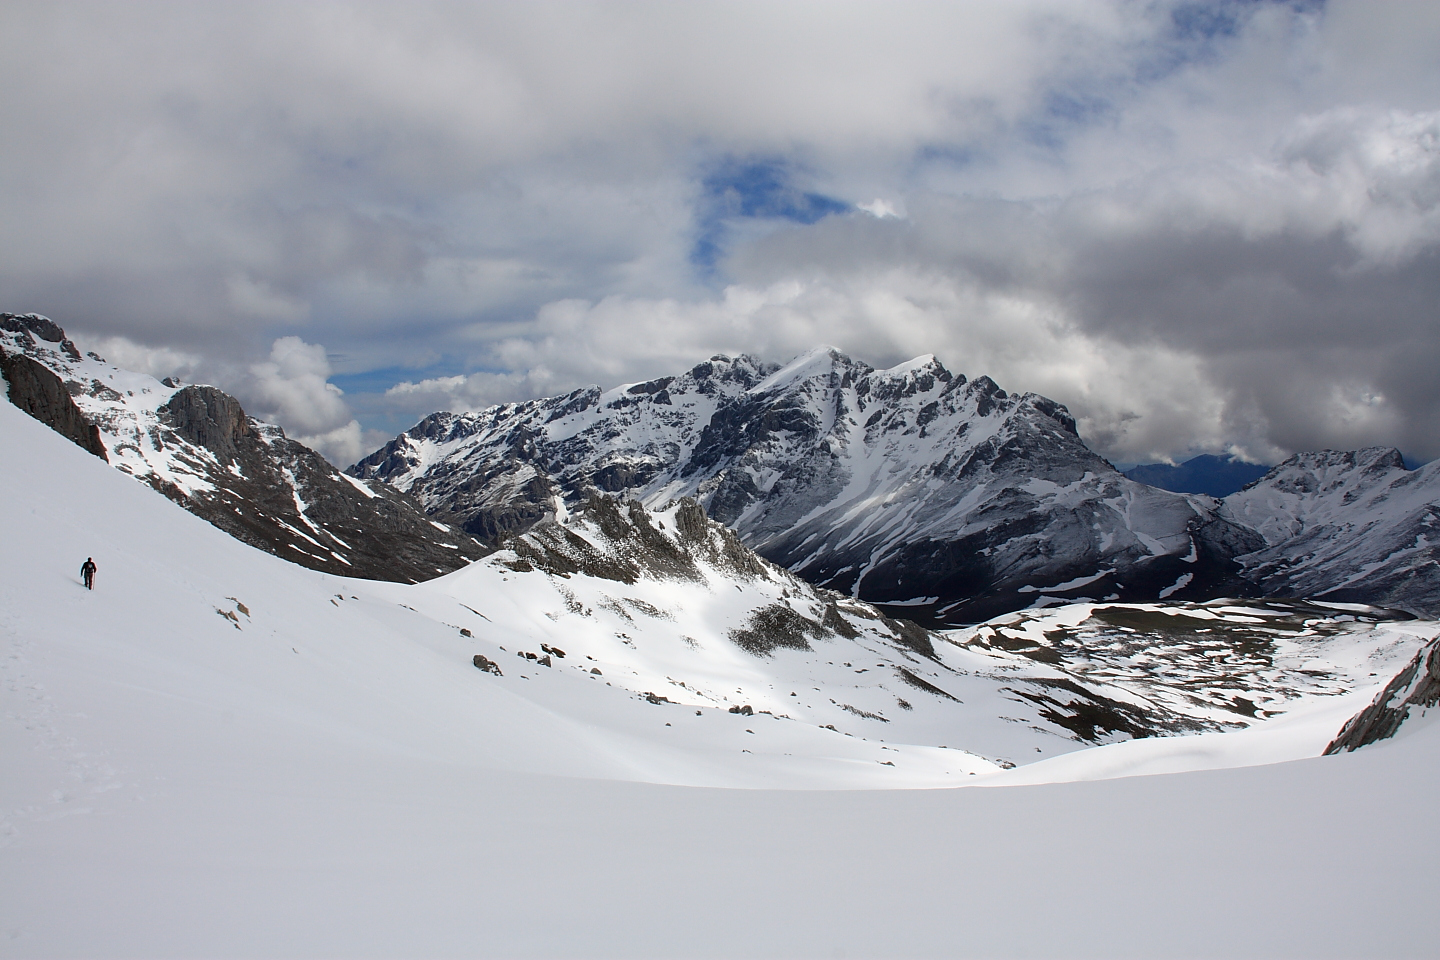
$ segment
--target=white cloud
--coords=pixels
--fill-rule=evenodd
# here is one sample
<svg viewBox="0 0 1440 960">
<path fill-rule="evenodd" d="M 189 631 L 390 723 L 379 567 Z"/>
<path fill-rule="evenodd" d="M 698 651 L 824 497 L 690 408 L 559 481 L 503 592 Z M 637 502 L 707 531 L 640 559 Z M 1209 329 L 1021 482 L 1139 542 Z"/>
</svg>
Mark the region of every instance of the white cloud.
<svg viewBox="0 0 1440 960">
<path fill-rule="evenodd" d="M 882 219 L 887 217 L 894 218 L 899 218 L 904 216 L 896 204 L 886 199 L 877 198 L 865 203 L 856 204 L 857 208 L 877 218 Z"/>
<path fill-rule="evenodd" d="M 334 462 L 348 464 L 361 456 L 361 426 L 352 416 L 339 388 L 328 382 L 332 370 L 324 347 L 292 336 L 274 340 L 268 360 L 250 366 L 247 377 L 235 385 L 235 392 L 250 415 L 279 424 L 298 440 L 326 455 Z"/>
<path fill-rule="evenodd" d="M 77 343 L 83 350 L 96 352 L 121 368 L 149 375 L 159 379 L 175 376 L 187 381 L 193 381 L 205 364 L 205 360 L 201 355 L 163 346 L 151 346 L 136 343 L 125 337 L 114 336 L 83 339 Z"/>
<path fill-rule="evenodd" d="M 359 422 L 353 419 L 347 423 L 330 431 L 319 434 L 295 436 L 293 439 L 319 452 L 336 465 L 347 466 L 362 458 L 369 450 L 365 444 Z"/>
</svg>

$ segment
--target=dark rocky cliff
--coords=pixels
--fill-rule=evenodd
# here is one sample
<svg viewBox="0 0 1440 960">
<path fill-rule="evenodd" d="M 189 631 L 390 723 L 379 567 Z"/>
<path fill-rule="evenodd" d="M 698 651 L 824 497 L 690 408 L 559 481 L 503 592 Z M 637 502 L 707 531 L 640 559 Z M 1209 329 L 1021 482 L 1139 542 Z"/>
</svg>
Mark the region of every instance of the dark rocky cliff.
<svg viewBox="0 0 1440 960">
<path fill-rule="evenodd" d="M 0 314 L 0 358 L 12 401 L 38 419 L 243 542 L 309 568 L 338 575 L 400 582 L 425 580 L 457 569 L 487 553 L 487 548 L 463 532 L 431 520 L 415 500 L 390 486 L 348 479 L 314 451 L 285 436 L 283 429 L 249 418 L 236 399 L 211 386 L 184 386 L 121 370 L 92 354 L 83 357 L 61 328 L 43 316 Z"/>
<path fill-rule="evenodd" d="M 43 365 L 22 354 L 9 353 L 0 347 L 0 371 L 7 383 L 7 395 L 14 405 L 95 455 L 108 461 L 106 450 L 97 427 L 88 421 L 75 404 L 61 379 Z"/>
<path fill-rule="evenodd" d="M 485 554 L 485 548 L 468 536 L 430 521 L 410 498 L 391 489 L 364 490 L 338 473 L 322 456 L 286 436 L 279 428 L 250 419 L 234 398 L 211 386 L 181 387 L 159 410 L 160 419 L 175 435 L 210 452 L 219 468 L 208 472 L 214 491 L 187 494 L 158 482 L 156 486 L 196 514 L 243 541 L 310 568 L 340 575 L 384 580 L 419 581 L 452 571 Z"/>
</svg>

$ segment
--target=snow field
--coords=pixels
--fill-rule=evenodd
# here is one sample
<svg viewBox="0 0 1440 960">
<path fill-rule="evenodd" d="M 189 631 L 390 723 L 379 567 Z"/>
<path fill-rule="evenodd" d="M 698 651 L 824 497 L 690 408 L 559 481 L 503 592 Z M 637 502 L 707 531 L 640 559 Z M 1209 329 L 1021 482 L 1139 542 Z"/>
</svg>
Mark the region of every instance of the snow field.
<svg viewBox="0 0 1440 960">
<path fill-rule="evenodd" d="M 791 721 L 724 713 L 720 680 L 757 708 L 789 696 L 780 679 L 814 676 L 823 691 L 857 671 L 788 650 L 758 661 L 719 642 L 725 620 L 747 609 L 721 592 L 668 584 L 666 596 L 567 582 L 584 607 L 614 596 L 632 613 L 634 650 L 620 640 L 624 617 L 570 614 L 548 578 L 477 565 L 420 588 L 352 580 L 307 571 L 240 544 L 1 403 L 0 746 L 0 957 L 820 956 L 1424 956 L 1431 950 L 1437 840 L 1425 825 L 1440 800 L 1440 733 L 1429 723 L 1355 754 L 1233 769 L 987 790 L 757 789 L 764 785 L 850 787 L 938 782 L 940 761 L 883 767 L 875 758 L 917 750 Z M 989 778 L 1083 779 L 1205 764 L 1256 762 L 1262 748 L 1227 746 L 1286 734 L 1283 719 L 1239 734 L 1126 743 L 1086 750 Z M 667 619 L 638 615 L 625 596 L 717 621 L 696 667 Z M 1297 742 L 1331 726 L 1318 709 L 1289 715 Z M 519 642 L 538 655 L 540 640 L 567 651 L 550 669 L 514 655 Z M 676 700 L 692 695 L 665 676 L 703 690 L 681 706 L 633 700 L 639 686 Z M 87 555 L 99 563 L 96 592 L 81 588 L 77 568 Z M 497 679 L 469 665 L 474 652 L 492 656 L 506 674 Z M 742 754 L 736 744 L 769 739 L 768 753 Z M 592 655 L 604 679 L 573 668 Z"/>
</svg>

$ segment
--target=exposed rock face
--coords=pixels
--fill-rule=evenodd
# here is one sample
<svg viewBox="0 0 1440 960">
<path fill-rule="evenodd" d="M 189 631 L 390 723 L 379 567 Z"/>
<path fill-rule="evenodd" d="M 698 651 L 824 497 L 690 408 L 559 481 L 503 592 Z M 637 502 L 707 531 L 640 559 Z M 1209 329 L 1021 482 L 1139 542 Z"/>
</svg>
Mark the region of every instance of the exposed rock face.
<svg viewBox="0 0 1440 960">
<path fill-rule="evenodd" d="M 1416 653 L 1411 662 L 1400 671 L 1368 707 L 1348 721 L 1324 752 L 1328 755 L 1354 750 L 1382 739 L 1393 737 L 1407 719 L 1417 711 L 1423 711 L 1440 704 L 1440 644 L 1433 642 Z"/>
<path fill-rule="evenodd" d="M 1376 604 L 1426 615 L 1440 613 L 1440 464 L 1408 472 L 1393 449 L 1301 454 L 1222 502 L 1201 494 L 1177 494 L 1132 481 L 1085 447 L 1066 408 L 1041 396 L 1010 394 L 985 377 L 969 380 L 925 356 L 888 370 L 876 370 L 825 347 L 780 368 L 747 357 L 715 357 L 684 374 L 602 392 L 597 388 L 468 414 L 436 413 L 349 470 L 355 476 L 382 479 L 416 494 L 430 512 L 490 540 L 527 527 L 548 513 L 583 503 L 594 491 L 624 492 L 654 508 L 689 495 L 763 556 L 814 582 L 930 622 L 974 622 L 1012 610 L 1062 601 L 1202 600 L 1222 596 L 1311 597 Z"/>
<path fill-rule="evenodd" d="M 235 460 L 239 458 L 241 448 L 254 440 L 256 434 L 249 426 L 248 419 L 237 400 L 213 387 L 191 385 L 177 391 L 161 409 L 162 416 L 178 435 L 194 443 L 209 449 L 222 459 Z"/>
<path fill-rule="evenodd" d="M 814 351 L 781 369 L 749 357 L 715 357 L 685 374 L 603 392 L 593 387 L 561 397 L 496 407 L 474 414 L 435 414 L 350 469 L 352 475 L 385 480 L 417 495 L 430 512 L 487 539 L 524 528 L 559 506 L 581 504 L 595 491 L 627 491 L 653 508 L 689 495 L 763 556 L 819 584 L 877 603 L 903 602 L 908 616 L 968 623 L 1050 597 L 1135 600 L 1210 596 L 1234 579 L 1233 557 L 1265 546 L 1257 533 L 1220 517 L 1211 498 L 1173 494 L 1127 480 L 1084 446 L 1065 407 L 1034 394 L 1012 395 L 984 377 L 969 382 L 928 356 L 880 372 L 828 348 Z"/>
<path fill-rule="evenodd" d="M 108 461 L 106 450 L 97 427 L 88 421 L 73 401 L 60 378 L 42 364 L 22 354 L 9 353 L 0 347 L 0 371 L 7 382 L 8 398 L 19 408 L 95 455 Z"/>
<path fill-rule="evenodd" d="M 62 352 L 71 359 L 80 360 L 80 355 L 74 344 L 65 337 L 63 329 L 48 318 L 37 314 L 27 314 L 21 315 L 0 313 L 0 330 L 20 335 L 22 342 L 33 346 L 37 337 L 43 341 L 57 344 Z"/>
<path fill-rule="evenodd" d="M 1258 594 L 1377 604 L 1427 616 L 1440 615 L 1440 461 L 1413 471 L 1405 469 L 1399 450 L 1377 447 L 1348 452 L 1327 450 L 1300 454 L 1275 467 L 1265 477 L 1225 499 L 1221 516 L 1254 529 L 1265 538 L 1265 546 L 1242 558 L 1242 576 Z"/>
<path fill-rule="evenodd" d="M 674 506 L 671 531 L 658 528 L 650 512 L 638 501 L 623 503 L 606 494 L 595 494 L 566 522 L 546 521 L 507 541 L 504 546 L 518 557 L 511 565 L 518 571 L 537 569 L 559 576 L 578 574 L 633 584 L 642 578 L 692 580 L 703 579 L 699 564 L 742 580 L 768 575 L 766 565 L 729 529 L 708 519 L 695 501 L 686 497 Z M 589 537 L 580 535 L 579 530 L 594 531 Z"/>
<path fill-rule="evenodd" d="M 525 530 L 555 510 L 557 497 L 572 509 L 586 502 L 594 492 L 618 493 L 647 491 L 659 478 L 671 476 L 696 445 L 710 417 L 776 369 L 751 358 L 714 357 L 683 376 L 634 385 L 604 394 L 593 386 L 561 397 L 496 407 L 478 414 L 435 413 L 346 471 L 354 476 L 382 480 L 417 496 L 432 514 L 492 543 Z M 437 458 L 428 466 L 421 466 L 425 456 Z M 678 486 L 671 497 L 685 494 Z"/>
<path fill-rule="evenodd" d="M 93 355 L 82 358 L 57 327 L 43 317 L 11 318 L 1 333 L 7 373 L 16 366 L 47 387 L 46 399 L 56 392 L 71 406 L 116 467 L 139 478 L 184 507 L 246 543 L 302 565 L 333 574 L 382 580 L 419 581 L 453 571 L 488 551 L 473 538 L 429 519 L 414 500 L 394 488 L 347 478 L 311 449 L 288 438 L 280 428 L 249 418 L 235 399 L 211 386 L 180 386 L 118 369 Z"/>
</svg>

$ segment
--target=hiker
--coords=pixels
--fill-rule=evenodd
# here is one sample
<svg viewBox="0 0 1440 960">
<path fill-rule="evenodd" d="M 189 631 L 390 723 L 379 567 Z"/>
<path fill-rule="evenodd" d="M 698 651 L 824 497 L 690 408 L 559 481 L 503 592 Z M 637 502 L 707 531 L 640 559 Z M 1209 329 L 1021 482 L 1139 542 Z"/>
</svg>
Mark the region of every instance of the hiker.
<svg viewBox="0 0 1440 960">
<path fill-rule="evenodd" d="M 87 559 L 81 568 L 81 572 L 85 588 L 93 590 L 94 575 L 97 569 L 92 557 Z"/>
</svg>

